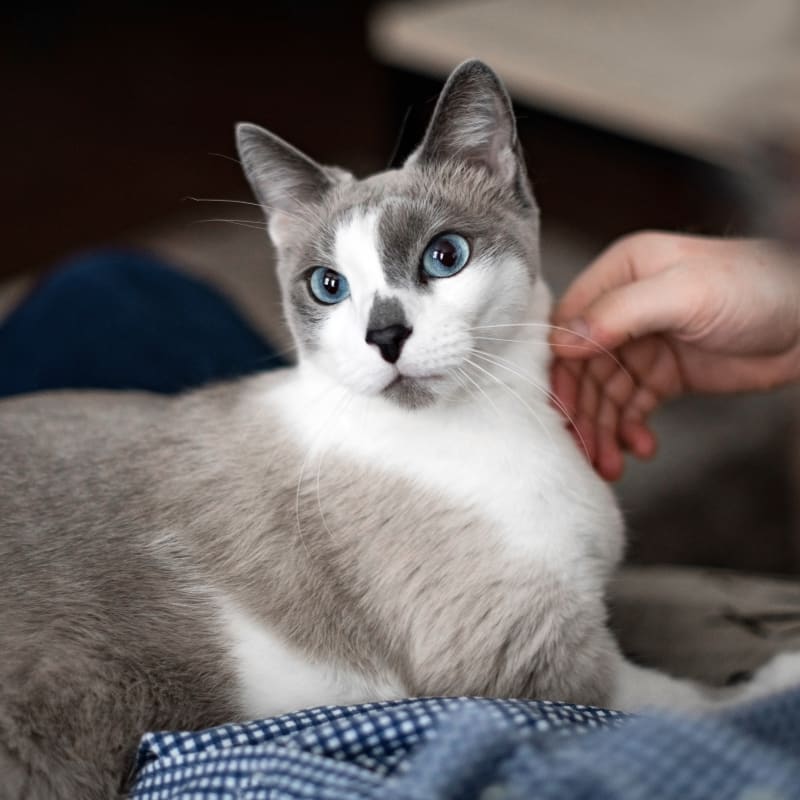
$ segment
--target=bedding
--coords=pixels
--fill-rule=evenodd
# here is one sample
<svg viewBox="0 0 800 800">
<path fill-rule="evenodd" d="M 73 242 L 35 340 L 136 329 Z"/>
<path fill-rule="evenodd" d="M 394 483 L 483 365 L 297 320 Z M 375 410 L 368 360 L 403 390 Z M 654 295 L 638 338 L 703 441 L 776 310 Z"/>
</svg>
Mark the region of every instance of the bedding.
<svg viewBox="0 0 800 800">
<path fill-rule="evenodd" d="M 627 716 L 608 710 L 544 702 L 460 698 L 411 700 L 358 706 L 317 708 L 262 721 L 192 733 L 147 734 L 141 744 L 132 800 L 291 800 L 302 798 L 337 798 L 407 800 L 505 800 L 537 798 L 544 800 L 632 800 L 658 798 L 669 800 L 789 800 L 800 797 L 800 688 L 725 713 L 700 717 L 657 715 Z"/>
</svg>

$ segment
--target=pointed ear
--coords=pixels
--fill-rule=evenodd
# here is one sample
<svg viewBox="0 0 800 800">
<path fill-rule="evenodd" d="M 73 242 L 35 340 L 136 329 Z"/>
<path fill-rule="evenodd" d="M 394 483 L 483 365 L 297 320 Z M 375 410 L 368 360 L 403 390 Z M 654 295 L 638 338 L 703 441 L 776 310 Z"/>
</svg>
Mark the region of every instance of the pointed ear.
<svg viewBox="0 0 800 800">
<path fill-rule="evenodd" d="M 303 211 L 308 204 L 316 202 L 337 183 L 351 177 L 343 171 L 323 167 L 277 136 L 259 126 L 248 123 L 239 123 L 236 127 L 237 147 L 245 174 L 267 219 L 270 236 L 276 247 L 280 247 L 293 225 L 302 224 Z"/>
<path fill-rule="evenodd" d="M 466 162 L 486 169 L 503 180 L 510 182 L 515 179 L 519 166 L 516 128 L 511 101 L 498 76 L 485 64 L 478 60 L 470 60 L 463 63 L 452 72 L 441 93 L 422 143 L 406 163 L 425 164 L 453 160 Z"/>
</svg>

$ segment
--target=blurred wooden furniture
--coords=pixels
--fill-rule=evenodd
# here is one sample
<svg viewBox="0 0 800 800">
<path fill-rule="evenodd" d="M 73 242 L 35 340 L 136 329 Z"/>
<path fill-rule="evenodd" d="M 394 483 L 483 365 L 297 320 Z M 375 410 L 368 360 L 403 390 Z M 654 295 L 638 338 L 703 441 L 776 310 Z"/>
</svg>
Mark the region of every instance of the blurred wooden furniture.
<svg viewBox="0 0 800 800">
<path fill-rule="evenodd" d="M 757 108 L 760 120 L 796 112 L 800 102 L 800 9 L 796 0 L 705 0 L 701 3 L 648 0 L 594 0 L 590 3 L 559 0 L 469 0 L 465 2 L 399 3 L 380 6 L 371 21 L 371 42 L 377 57 L 394 66 L 441 78 L 456 64 L 469 57 L 480 57 L 492 65 L 503 77 L 517 102 L 552 111 L 716 163 L 729 164 L 737 158 L 743 129 L 753 124 L 750 111 Z"/>
</svg>

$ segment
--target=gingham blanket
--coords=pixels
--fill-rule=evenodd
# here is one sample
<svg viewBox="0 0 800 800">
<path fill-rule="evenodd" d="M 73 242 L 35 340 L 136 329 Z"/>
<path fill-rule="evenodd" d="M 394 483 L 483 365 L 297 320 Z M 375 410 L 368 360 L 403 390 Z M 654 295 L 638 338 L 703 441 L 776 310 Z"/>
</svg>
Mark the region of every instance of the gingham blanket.
<svg viewBox="0 0 800 800">
<path fill-rule="evenodd" d="M 291 800 L 295 798 L 382 798 L 412 800 L 456 798 L 574 800 L 664 798 L 668 800 L 787 800 L 800 797 L 800 689 L 725 714 L 696 718 L 668 715 L 628 717 L 606 710 L 544 702 L 459 698 L 423 699 L 342 707 L 323 707 L 256 722 L 221 727 L 194 733 L 152 733 L 142 738 L 137 777 L 131 796 L 136 800 Z"/>
</svg>

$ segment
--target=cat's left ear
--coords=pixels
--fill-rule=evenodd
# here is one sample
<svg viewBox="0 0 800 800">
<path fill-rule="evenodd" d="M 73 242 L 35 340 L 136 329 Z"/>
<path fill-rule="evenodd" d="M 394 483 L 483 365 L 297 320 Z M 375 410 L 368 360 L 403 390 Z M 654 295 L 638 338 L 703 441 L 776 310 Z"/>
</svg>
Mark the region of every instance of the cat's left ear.
<svg viewBox="0 0 800 800">
<path fill-rule="evenodd" d="M 452 72 L 441 93 L 422 143 L 409 159 L 408 164 L 425 164 L 448 161 L 465 162 L 485 169 L 504 182 L 524 184 L 528 195 L 527 178 L 517 139 L 516 124 L 510 99 L 500 79 L 492 69 L 479 60 L 471 60 L 463 63 Z"/>
<path fill-rule="evenodd" d="M 320 200 L 322 196 L 338 183 L 352 179 L 351 175 L 342 170 L 322 166 L 273 133 L 251 123 L 241 123 L 236 126 L 237 147 L 245 174 L 266 216 L 271 239 L 277 247 L 282 246 L 291 235 L 293 229 L 301 228 L 306 220 L 305 209 L 310 205 Z"/>
</svg>

